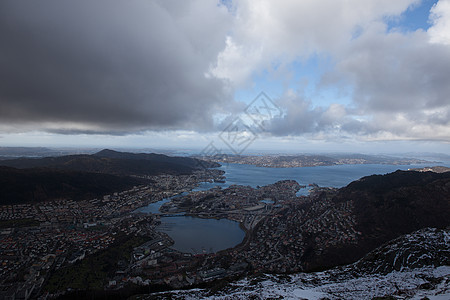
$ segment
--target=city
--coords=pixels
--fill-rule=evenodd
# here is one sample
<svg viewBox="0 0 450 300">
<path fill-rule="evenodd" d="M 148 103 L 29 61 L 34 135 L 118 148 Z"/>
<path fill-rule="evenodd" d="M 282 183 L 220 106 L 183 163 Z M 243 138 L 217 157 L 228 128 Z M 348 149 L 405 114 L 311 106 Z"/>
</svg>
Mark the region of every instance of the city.
<svg viewBox="0 0 450 300">
<path fill-rule="evenodd" d="M 333 189 L 315 187 L 309 196 L 295 196 L 301 187 L 297 182 L 290 180 L 280 181 L 274 184 L 257 188 L 233 185 L 224 189 L 219 187 L 208 190 L 187 193 L 207 177 L 211 181 L 222 179 L 222 173 L 207 170 L 189 175 L 162 175 L 149 177 L 154 184 L 134 188 L 130 190 L 107 195 L 102 198 L 80 201 L 62 200 L 31 204 L 7 205 L 0 207 L 0 223 L 2 227 L 0 243 L 2 288 L 7 290 L 24 291 L 29 294 L 57 296 L 71 290 L 84 288 L 119 289 L 130 283 L 138 285 L 165 285 L 172 288 L 188 286 L 217 279 L 261 271 L 280 272 L 290 272 L 304 270 L 299 263 L 304 254 L 305 244 L 314 234 L 318 253 L 331 245 L 350 243 L 358 238 L 358 233 L 353 229 L 354 222 L 348 208 L 349 202 L 335 207 L 322 194 L 333 193 Z M 205 218 L 225 218 L 239 222 L 246 235 L 242 243 L 233 248 L 213 253 L 182 253 L 171 248 L 173 241 L 167 234 L 157 231 L 161 218 L 173 213 Z M 109 270 L 99 277 L 80 282 L 70 277 L 69 273 L 82 267 L 83 262 L 90 260 L 97 253 L 116 248 L 119 243 L 132 245 Z M 173 198 L 162 206 L 159 214 L 135 213 L 136 209 L 181 193 L 186 195 Z"/>
</svg>

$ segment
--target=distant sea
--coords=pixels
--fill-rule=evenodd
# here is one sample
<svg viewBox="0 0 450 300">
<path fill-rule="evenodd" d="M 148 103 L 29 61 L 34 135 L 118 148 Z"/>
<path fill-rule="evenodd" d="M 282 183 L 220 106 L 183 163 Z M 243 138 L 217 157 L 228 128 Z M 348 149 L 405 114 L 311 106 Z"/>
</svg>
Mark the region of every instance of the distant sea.
<svg viewBox="0 0 450 300">
<path fill-rule="evenodd" d="M 348 185 L 349 183 L 362 177 L 374 174 L 384 174 L 393 172 L 397 170 L 407 170 L 413 168 L 422 168 L 431 164 L 396 165 L 364 164 L 308 167 L 286 168 L 275 168 L 259 167 L 251 165 L 239 164 L 225 164 L 218 169 L 225 170 L 226 183 L 202 183 L 196 190 L 203 190 L 218 186 L 225 188 L 233 184 L 246 185 L 254 187 L 267 185 L 282 180 L 290 179 L 295 180 L 301 185 L 317 184 L 326 187 L 342 187 Z M 450 162 L 445 162 L 438 165 L 450 166 Z"/>
</svg>

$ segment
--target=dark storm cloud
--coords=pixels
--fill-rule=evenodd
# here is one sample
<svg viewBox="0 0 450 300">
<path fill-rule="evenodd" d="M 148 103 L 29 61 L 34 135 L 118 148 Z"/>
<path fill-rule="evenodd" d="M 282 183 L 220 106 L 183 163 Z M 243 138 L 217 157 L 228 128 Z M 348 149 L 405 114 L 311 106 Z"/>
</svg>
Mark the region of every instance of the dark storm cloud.
<svg viewBox="0 0 450 300">
<path fill-rule="evenodd" d="M 168 128 L 198 129 L 212 127 L 211 110 L 228 99 L 227 88 L 221 80 L 204 76 L 220 50 L 224 47 L 228 14 L 226 8 L 207 1 L 200 3 L 165 1 L 34 1 L 17 1 L 13 0 L 0 3 L 0 124 L 38 124 L 46 129 L 45 124 L 62 124 L 62 129 L 52 127 L 53 131 L 84 132 L 125 132 L 129 130 Z"/>
</svg>

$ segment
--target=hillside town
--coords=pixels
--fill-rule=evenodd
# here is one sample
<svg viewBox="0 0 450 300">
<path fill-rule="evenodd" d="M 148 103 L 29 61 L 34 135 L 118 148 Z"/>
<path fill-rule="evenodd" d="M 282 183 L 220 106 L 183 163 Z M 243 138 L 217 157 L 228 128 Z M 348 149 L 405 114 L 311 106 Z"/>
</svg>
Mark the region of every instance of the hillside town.
<svg viewBox="0 0 450 300">
<path fill-rule="evenodd" d="M 338 189 L 309 185 L 309 196 L 298 195 L 299 190 L 306 188 L 293 180 L 283 180 L 263 187 L 232 185 L 226 188 L 216 187 L 206 190 L 191 191 L 205 180 L 212 182 L 223 178 L 221 173 L 209 173 L 205 171 L 189 175 L 163 175 L 148 177 L 149 185 L 136 186 L 130 190 L 106 195 L 99 199 L 76 201 L 65 199 L 32 204 L 6 205 L 0 207 L 0 295 L 12 299 L 27 299 L 31 297 L 52 298 L 74 291 L 86 289 L 109 291 L 119 291 L 133 286 L 166 289 L 186 287 L 210 282 L 218 279 L 231 278 L 262 272 L 287 273 L 307 270 L 323 254 L 330 250 L 358 243 L 361 235 L 357 228 L 352 201 L 334 201 Z M 160 229 L 161 220 L 172 215 L 178 215 L 210 219 L 226 219 L 238 222 L 245 235 L 244 239 L 234 247 L 216 252 L 201 251 L 196 253 L 179 251 L 173 248 L 174 240 Z M 157 212 L 143 212 L 138 209 L 168 198 Z"/>
<path fill-rule="evenodd" d="M 112 247 L 122 236 L 141 236 L 147 239 L 157 236 L 164 249 L 174 243 L 168 236 L 158 232 L 156 228 L 159 223 L 159 217 L 148 214 L 137 214 L 133 212 L 138 208 L 171 196 L 188 191 L 197 186 L 199 182 L 219 180 L 222 176 L 222 172 L 206 171 L 202 170 L 190 175 L 168 175 L 148 176 L 150 184 L 143 186 L 137 186 L 129 190 L 106 195 L 99 199 L 76 201 L 66 199 L 30 204 L 32 203 L 0 206 L 0 295 L 5 296 L 9 295 L 18 298 L 28 298 L 32 295 L 36 296 L 40 294 L 45 283 L 55 270 L 70 266 L 97 252 Z"/>
<path fill-rule="evenodd" d="M 373 164 L 409 165 L 414 164 L 427 163 L 427 161 L 413 158 L 398 158 L 373 155 L 335 155 L 331 156 L 321 155 L 311 155 L 307 154 L 303 155 L 231 155 L 219 154 L 221 155 L 203 156 L 198 157 L 209 161 L 216 162 L 223 164 L 231 163 L 238 164 L 244 164 L 253 165 L 258 167 L 281 168 L 314 167 L 321 166 L 344 165 Z"/>
</svg>

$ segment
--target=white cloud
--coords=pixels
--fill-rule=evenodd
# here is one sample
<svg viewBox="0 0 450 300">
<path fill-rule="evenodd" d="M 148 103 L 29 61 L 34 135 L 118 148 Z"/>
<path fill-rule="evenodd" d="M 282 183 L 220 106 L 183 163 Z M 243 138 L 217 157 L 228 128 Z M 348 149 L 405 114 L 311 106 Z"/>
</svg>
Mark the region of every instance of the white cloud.
<svg viewBox="0 0 450 300">
<path fill-rule="evenodd" d="M 433 43 L 438 43 L 450 45 L 450 0 L 440 0 L 432 7 L 430 16 L 430 20 L 432 24 L 427 33 L 430 35 L 430 41 Z"/>
<path fill-rule="evenodd" d="M 368 138 L 450 140 L 450 109 L 448 105 L 450 92 L 450 49 L 447 44 L 450 1 L 439 1 L 431 10 L 433 25 L 427 32 L 420 30 L 405 33 L 394 28 L 389 31 L 385 20 L 390 17 L 397 17 L 409 8 L 413 9 L 420 1 L 262 1 L 255 2 L 242 0 L 237 2 L 236 18 L 232 33 L 225 48 L 218 57 L 212 73 L 221 78 L 227 78 L 237 86 L 242 86 L 263 70 L 270 70 L 273 63 L 287 65 L 297 60 L 307 60 L 310 55 L 322 52 L 334 62 L 336 68 L 325 75 L 317 88 L 325 90 L 338 87 L 351 92 L 352 103 L 348 106 L 335 103 L 327 107 L 317 106 L 314 98 L 306 99 L 301 90 L 297 92 L 288 91 L 279 99 L 279 105 L 286 109 L 286 115 L 272 121 L 271 132 L 276 135 L 313 135 L 323 137 L 353 135 Z"/>
<path fill-rule="evenodd" d="M 262 49 L 258 48 L 248 49 L 241 45 L 237 45 L 229 35 L 226 40 L 226 48 L 218 54 L 217 60 L 217 64 L 211 68 L 208 74 L 218 78 L 229 80 L 233 85 L 238 86 L 247 81 L 253 74 L 255 65 L 258 65 L 261 59 Z"/>
<path fill-rule="evenodd" d="M 355 126 L 363 129 L 360 134 L 383 136 L 401 139 L 425 139 L 450 141 L 450 49 L 448 45 L 429 43 L 428 33 L 421 30 L 412 33 L 386 32 L 382 26 L 375 25 L 363 33 L 360 37 L 348 44 L 348 48 L 337 56 L 337 62 L 335 72 L 325 77 L 324 82 L 332 85 L 342 83 L 353 90 L 353 104 L 358 115 L 369 117 L 366 121 Z"/>
<path fill-rule="evenodd" d="M 297 59 L 306 59 L 312 54 L 319 52 L 333 53 L 346 46 L 357 31 L 367 27 L 373 22 L 380 21 L 383 17 L 397 15 L 404 11 L 410 6 L 418 2 L 417 0 L 376 1 L 370 0 L 353 1 L 339 0 L 304 0 L 300 1 L 290 0 L 275 1 L 265 0 L 259 1 L 239 0 L 235 2 L 236 10 L 235 20 L 225 49 L 219 54 L 217 63 L 211 67 L 211 73 L 221 78 L 227 78 L 237 86 L 241 86 L 251 79 L 252 74 L 259 72 L 264 69 L 269 69 L 272 63 L 289 63 Z"/>
</svg>

